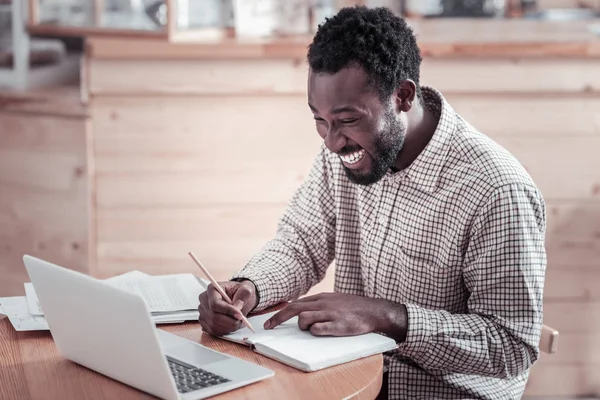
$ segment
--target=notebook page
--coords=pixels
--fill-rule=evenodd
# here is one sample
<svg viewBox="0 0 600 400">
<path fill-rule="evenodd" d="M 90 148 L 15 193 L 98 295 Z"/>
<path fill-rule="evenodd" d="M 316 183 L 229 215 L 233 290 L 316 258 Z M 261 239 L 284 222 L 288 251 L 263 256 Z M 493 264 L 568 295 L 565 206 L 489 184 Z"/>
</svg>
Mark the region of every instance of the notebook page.
<svg viewBox="0 0 600 400">
<path fill-rule="evenodd" d="M 265 314 L 259 315 L 248 318 L 248 320 L 256 332 L 254 333 L 244 326 L 238 330 L 227 335 L 224 335 L 223 338 L 238 342 L 251 343 L 258 343 L 278 337 L 300 332 L 298 325 L 297 316 L 270 330 L 265 330 L 263 327 L 266 320 L 277 312 L 273 312 Z"/>
<path fill-rule="evenodd" d="M 165 275 L 129 278 L 110 281 L 107 283 L 126 291 L 138 294 L 145 300 L 150 312 L 167 312 L 197 309 L 199 303 L 198 296 L 206 290 L 192 274 L 174 274 L 172 275 Z"/>
<path fill-rule="evenodd" d="M 10 297 L 0 298 L 0 305 L 2 306 L 3 312 L 6 315 L 16 331 L 24 331 L 49 330 L 45 317 L 41 316 L 31 315 L 28 308 L 26 296 L 20 296 L 18 297 Z"/>
<path fill-rule="evenodd" d="M 360 358 L 369 355 L 391 350 L 397 346 L 394 340 L 381 335 L 372 333 L 356 336 L 335 337 L 327 336 L 313 336 L 309 331 L 299 331 L 291 335 L 273 338 L 260 344 L 260 350 L 274 356 L 281 355 L 289 362 L 302 369 L 315 370 Z"/>
</svg>

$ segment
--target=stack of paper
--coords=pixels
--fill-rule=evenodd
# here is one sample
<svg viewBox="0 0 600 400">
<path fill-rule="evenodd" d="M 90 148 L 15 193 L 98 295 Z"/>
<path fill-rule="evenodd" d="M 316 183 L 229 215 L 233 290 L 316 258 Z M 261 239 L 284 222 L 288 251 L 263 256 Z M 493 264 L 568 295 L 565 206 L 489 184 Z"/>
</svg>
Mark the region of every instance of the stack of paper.
<svg viewBox="0 0 600 400">
<path fill-rule="evenodd" d="M 199 316 L 198 309 L 198 297 L 206 288 L 208 281 L 202 280 L 191 274 L 179 274 L 151 276 L 139 271 L 134 271 L 110 278 L 104 281 L 126 291 L 138 294 L 144 299 L 151 314 L 152 320 L 156 323 L 179 323 L 190 320 L 197 320 Z M 8 317 L 15 330 L 19 331 L 36 330 L 49 330 L 45 319 L 36 292 L 31 282 L 24 283 L 26 296 L 0 298 L 0 311 Z"/>
</svg>

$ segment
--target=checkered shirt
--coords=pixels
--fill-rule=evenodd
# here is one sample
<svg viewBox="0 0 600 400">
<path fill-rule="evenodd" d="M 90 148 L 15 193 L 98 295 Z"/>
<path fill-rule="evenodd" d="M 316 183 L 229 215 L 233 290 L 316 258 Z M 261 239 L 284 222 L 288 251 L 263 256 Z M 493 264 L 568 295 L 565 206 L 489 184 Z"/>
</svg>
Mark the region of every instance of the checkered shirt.
<svg viewBox="0 0 600 400">
<path fill-rule="evenodd" d="M 346 178 L 340 158 L 322 146 L 307 178 L 296 192 L 281 219 L 275 236 L 234 278 L 248 278 L 256 284 L 259 297 L 258 310 L 302 295 L 323 278 L 328 267 L 335 261 L 335 292 L 386 299 L 406 305 L 408 313 L 408 334 L 398 349 L 384 355 L 389 375 L 389 398 L 397 399 L 519 399 L 523 394 L 531 365 L 538 359 L 543 307 L 542 300 L 546 263 L 545 245 L 546 209 L 543 197 L 526 171 L 511 154 L 465 121 L 434 88 L 423 87 L 424 104 L 439 117 L 438 127 L 428 145 L 410 166 L 399 172 L 388 171 L 383 179 L 369 187 L 353 184 Z"/>
</svg>

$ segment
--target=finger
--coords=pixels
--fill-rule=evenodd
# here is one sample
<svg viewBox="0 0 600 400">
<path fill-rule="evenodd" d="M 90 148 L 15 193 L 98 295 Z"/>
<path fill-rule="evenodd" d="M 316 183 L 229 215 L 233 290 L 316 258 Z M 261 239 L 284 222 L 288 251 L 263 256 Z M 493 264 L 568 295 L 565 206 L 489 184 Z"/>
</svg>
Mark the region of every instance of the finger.
<svg viewBox="0 0 600 400">
<path fill-rule="evenodd" d="M 233 295 L 232 300 L 234 307 L 240 310 L 249 302 L 253 299 L 254 294 L 252 288 L 247 285 L 240 284 L 237 289 Z"/>
<path fill-rule="evenodd" d="M 211 285 L 210 285 L 207 291 L 208 306 L 213 312 L 223 314 L 229 315 L 235 318 L 241 319 L 241 315 L 238 309 L 228 303 L 224 300 L 219 292 Z"/>
<path fill-rule="evenodd" d="M 214 336 L 222 336 L 228 334 L 237 330 L 241 328 L 241 323 L 238 325 L 223 325 L 216 323 L 210 323 L 212 324 L 207 324 L 207 330 L 206 328 L 207 333 L 208 333 Z"/>
<path fill-rule="evenodd" d="M 336 331 L 334 323 L 330 321 L 325 322 L 317 322 L 310 326 L 310 331 L 312 335 L 317 336 L 336 336 Z"/>
<path fill-rule="evenodd" d="M 317 301 L 321 299 L 322 299 L 323 295 L 322 293 L 312 295 L 303 297 L 298 299 L 293 302 L 295 303 L 302 302 L 306 302 Z"/>
<path fill-rule="evenodd" d="M 222 314 L 214 313 L 212 317 L 212 321 L 211 321 L 214 325 L 218 325 L 223 327 L 230 328 L 232 329 L 241 324 L 241 320 L 232 317 L 228 315 Z"/>
<path fill-rule="evenodd" d="M 300 329 L 305 331 L 309 329 L 314 323 L 319 322 L 331 321 L 331 317 L 329 313 L 322 311 L 304 311 L 299 314 L 298 319 L 298 324 Z"/>
<path fill-rule="evenodd" d="M 316 311 L 314 308 L 314 302 L 294 302 L 284 308 L 275 314 L 264 323 L 264 329 L 271 329 L 292 318 L 296 316 L 305 311 Z"/>
<path fill-rule="evenodd" d="M 209 309 L 205 307 L 201 306 L 199 309 L 199 321 L 203 322 L 208 325 L 220 325 L 224 327 L 236 325 L 240 321 L 232 317 L 225 314 L 216 313 Z"/>
<path fill-rule="evenodd" d="M 198 320 L 203 330 L 212 335 L 219 336 L 235 331 L 241 327 L 241 322 L 223 314 L 215 314 L 209 309 L 201 305 L 199 309 L 200 316 Z"/>
</svg>

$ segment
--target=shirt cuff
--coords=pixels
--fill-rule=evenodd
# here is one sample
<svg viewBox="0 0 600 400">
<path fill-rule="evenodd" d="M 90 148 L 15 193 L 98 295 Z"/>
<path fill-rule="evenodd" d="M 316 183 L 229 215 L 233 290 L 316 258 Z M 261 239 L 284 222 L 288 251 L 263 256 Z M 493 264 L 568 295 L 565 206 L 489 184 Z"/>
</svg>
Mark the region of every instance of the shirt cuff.
<svg viewBox="0 0 600 400">
<path fill-rule="evenodd" d="M 402 354 L 414 360 L 416 360 L 423 350 L 425 341 L 426 342 L 431 334 L 432 329 L 427 310 L 424 309 L 416 305 L 407 303 L 405 306 L 407 310 L 408 320 L 408 327 L 406 339 L 404 342 L 399 344 L 398 349 Z"/>
</svg>

